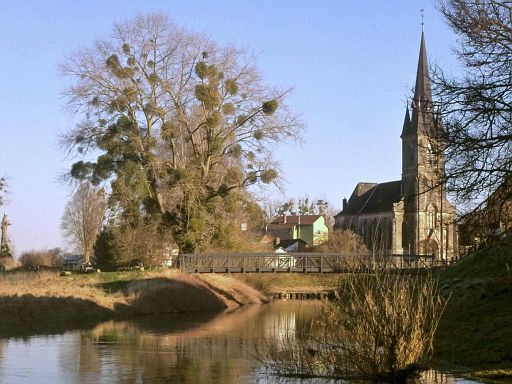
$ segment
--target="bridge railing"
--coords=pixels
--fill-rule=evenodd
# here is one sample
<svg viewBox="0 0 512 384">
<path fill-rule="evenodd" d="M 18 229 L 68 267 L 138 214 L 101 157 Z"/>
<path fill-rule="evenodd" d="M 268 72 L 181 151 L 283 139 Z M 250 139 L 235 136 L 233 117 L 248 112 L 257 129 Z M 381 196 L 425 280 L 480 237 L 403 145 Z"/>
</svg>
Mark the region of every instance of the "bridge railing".
<svg viewBox="0 0 512 384">
<path fill-rule="evenodd" d="M 178 265 L 181 270 L 186 272 L 205 273 L 282 272 L 311 273 L 326 273 L 383 269 L 407 269 L 430 268 L 442 264 L 432 256 L 428 255 L 382 255 L 360 254 L 312 253 L 293 253 L 281 254 L 270 252 L 266 253 L 218 253 L 184 254 L 180 256 Z"/>
</svg>

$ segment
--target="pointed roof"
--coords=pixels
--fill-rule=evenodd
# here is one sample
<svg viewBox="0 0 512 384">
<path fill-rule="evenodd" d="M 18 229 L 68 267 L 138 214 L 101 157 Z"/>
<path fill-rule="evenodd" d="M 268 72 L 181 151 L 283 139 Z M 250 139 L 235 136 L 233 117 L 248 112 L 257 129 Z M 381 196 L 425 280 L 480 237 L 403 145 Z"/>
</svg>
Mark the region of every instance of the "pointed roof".
<svg viewBox="0 0 512 384">
<path fill-rule="evenodd" d="M 411 132 L 419 134 L 432 134 L 435 129 L 435 117 L 433 111 L 433 104 L 430 79 L 429 74 L 428 60 L 426 48 L 424 32 L 422 30 L 416 80 L 413 99 L 411 103 L 412 112 L 411 123 Z"/>
<path fill-rule="evenodd" d="M 414 99 L 417 103 L 419 102 L 420 104 L 425 101 L 432 101 L 431 87 L 429 75 L 428 59 L 427 54 L 424 35 L 423 29 L 422 31 L 417 73 L 415 87 Z"/>
<path fill-rule="evenodd" d="M 404 119 L 403 128 L 402 133 L 400 137 L 402 138 L 409 134 L 409 133 L 411 129 L 411 121 L 410 117 L 409 110 L 408 106 L 406 106 L 406 111 Z"/>
</svg>

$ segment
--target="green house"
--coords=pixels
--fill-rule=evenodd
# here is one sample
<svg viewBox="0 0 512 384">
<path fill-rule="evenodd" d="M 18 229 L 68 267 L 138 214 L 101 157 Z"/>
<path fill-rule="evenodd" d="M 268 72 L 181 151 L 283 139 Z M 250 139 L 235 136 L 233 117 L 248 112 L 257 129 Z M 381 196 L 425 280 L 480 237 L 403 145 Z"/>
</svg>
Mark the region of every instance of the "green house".
<svg viewBox="0 0 512 384">
<path fill-rule="evenodd" d="M 328 228 L 325 223 L 325 218 L 321 215 L 282 215 L 275 218 L 267 227 L 267 233 L 281 240 L 300 239 L 306 242 L 310 246 L 317 246 L 328 240 Z"/>
</svg>

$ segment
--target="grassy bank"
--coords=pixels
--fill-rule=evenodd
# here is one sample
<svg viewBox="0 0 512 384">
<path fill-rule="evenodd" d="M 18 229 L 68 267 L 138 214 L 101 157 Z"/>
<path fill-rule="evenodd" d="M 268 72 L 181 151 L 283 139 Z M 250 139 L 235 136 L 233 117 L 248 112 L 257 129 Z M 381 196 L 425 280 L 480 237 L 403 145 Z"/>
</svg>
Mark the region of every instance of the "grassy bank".
<svg viewBox="0 0 512 384">
<path fill-rule="evenodd" d="M 198 277 L 169 271 L 159 272 L 147 272 L 133 271 L 131 272 L 62 276 L 52 272 L 31 272 L 0 274 L 0 336 L 27 335 L 31 334 L 59 332 L 79 327 L 87 327 L 108 319 L 123 318 L 145 315 L 218 311 L 228 308 L 235 308 L 241 305 L 253 303 L 261 303 L 266 300 L 263 295 L 251 287 L 235 279 L 219 276 Z"/>
<path fill-rule="evenodd" d="M 478 376 L 498 379 L 512 376 L 512 239 L 506 239 L 501 242 L 469 256 L 458 264 L 449 268 L 440 274 L 440 285 L 444 296 L 451 295 L 436 336 L 435 345 L 435 357 L 444 362 L 473 369 Z"/>
<path fill-rule="evenodd" d="M 309 274 L 293 273 L 249 273 L 245 274 L 233 274 L 232 276 L 260 291 L 269 296 L 275 293 L 298 292 L 298 291 L 309 292 L 315 292 L 330 291 L 336 289 L 340 283 L 340 279 L 344 276 L 339 274 L 321 274 L 313 273 Z"/>
<path fill-rule="evenodd" d="M 449 299 L 437 331 L 435 342 L 435 359 L 439 362 L 472 370 L 476 376 L 496 380 L 512 377 L 512 279 L 512 239 L 506 239 L 501 242 L 466 258 L 458 264 L 448 268 L 439 274 L 439 286 L 444 296 Z M 234 277 L 243 281 L 268 295 L 274 293 L 296 291 L 314 292 L 337 288 L 344 275 L 326 274 L 233 274 Z"/>
</svg>

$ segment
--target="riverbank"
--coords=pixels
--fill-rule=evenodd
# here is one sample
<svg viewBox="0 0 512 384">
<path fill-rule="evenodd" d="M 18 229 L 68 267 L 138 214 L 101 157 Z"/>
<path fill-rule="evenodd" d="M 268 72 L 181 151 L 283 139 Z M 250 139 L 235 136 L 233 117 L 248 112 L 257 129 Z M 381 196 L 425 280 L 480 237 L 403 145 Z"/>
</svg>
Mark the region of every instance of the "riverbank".
<svg viewBox="0 0 512 384">
<path fill-rule="evenodd" d="M 464 371 L 471 371 L 475 377 L 496 380 L 512 380 L 512 320 L 512 237 L 469 256 L 456 265 L 434 272 L 439 279 L 439 286 L 443 295 L 448 301 L 437 331 L 434 343 L 434 362 L 449 369 L 460 367 Z M 296 274 L 286 274 L 242 274 L 233 275 L 271 297 L 273 293 L 300 291 L 315 292 L 337 289 L 342 275 Z"/>
<path fill-rule="evenodd" d="M 252 274 L 217 274 L 189 275 L 170 270 L 161 272 L 135 271 L 59 277 L 57 273 L 49 272 L 0 273 L 0 337 L 21 336 L 43 333 L 57 333 L 72 329 L 94 326 L 100 322 L 111 319 L 122 320 L 144 315 L 170 314 L 196 312 L 213 312 L 252 303 L 263 303 L 275 293 L 298 292 L 320 292 L 331 291 L 337 288 L 343 275 L 329 274 L 290 274 L 284 273 Z M 506 239 L 500 243 L 466 258 L 458 264 L 439 272 L 439 285 L 444 296 L 449 299 L 436 336 L 434 357 L 436 362 L 472 370 L 476 376 L 494 379 L 511 378 L 512 322 L 512 239 Z"/>
<path fill-rule="evenodd" d="M 192 276 L 173 271 L 151 272 L 132 271 L 125 272 L 82 275 L 59 276 L 57 272 L 25 272 L 0 274 L 0 337 L 17 336 L 44 333 L 56 333 L 77 328 L 89 327 L 103 321 L 114 319 L 125 319 L 145 315 L 189 313 L 194 312 L 211 312 L 233 309 L 246 304 L 260 304 L 266 301 L 266 297 L 255 289 L 240 281 L 226 276 Z"/>
<path fill-rule="evenodd" d="M 443 295 L 449 299 L 435 339 L 435 359 L 452 364 L 472 369 L 478 377 L 493 379 L 512 379 L 512 308 L 512 239 L 507 238 L 464 259 L 459 263 L 440 273 L 440 285 Z"/>
</svg>

